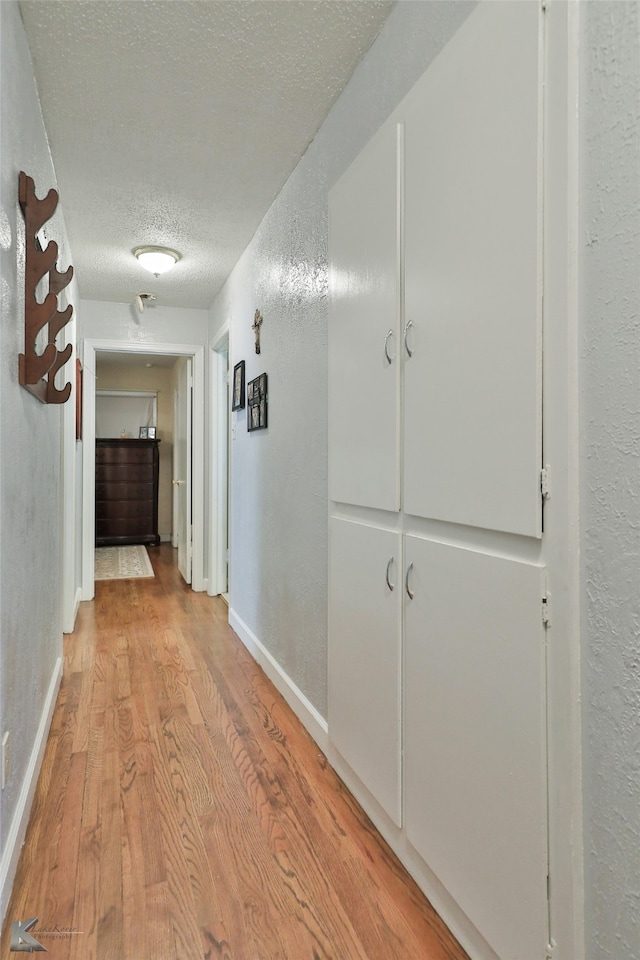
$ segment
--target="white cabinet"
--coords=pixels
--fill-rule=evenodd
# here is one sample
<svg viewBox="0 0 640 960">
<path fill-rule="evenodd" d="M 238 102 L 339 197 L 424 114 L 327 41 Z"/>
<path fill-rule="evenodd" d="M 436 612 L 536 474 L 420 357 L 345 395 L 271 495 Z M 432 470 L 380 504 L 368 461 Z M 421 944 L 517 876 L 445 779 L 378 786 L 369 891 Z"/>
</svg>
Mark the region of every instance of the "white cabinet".
<svg viewBox="0 0 640 960">
<path fill-rule="evenodd" d="M 398 270 L 398 132 L 395 124 L 383 127 L 332 191 L 329 216 L 331 331 L 329 342 L 329 498 L 334 501 L 397 511 L 400 506 L 398 448 L 399 439 Z"/>
<path fill-rule="evenodd" d="M 401 820 L 401 757 L 400 746 L 401 724 L 401 662 L 400 617 L 402 589 L 401 535 L 368 525 L 331 518 L 329 534 L 331 605 L 329 619 L 329 692 L 328 715 L 332 741 L 395 824 L 399 825 Z"/>
<path fill-rule="evenodd" d="M 541 465 L 541 216 L 539 84 L 539 5 L 529 2 L 489 4 L 470 20 L 434 62 L 423 82 L 410 94 L 402 113 L 406 126 L 406 185 L 405 322 L 409 324 L 404 378 L 405 402 L 404 511 L 412 515 L 537 537 L 541 535 L 540 469 Z"/>
<path fill-rule="evenodd" d="M 416 851 L 500 960 L 542 958 L 549 938 L 547 892 L 546 684 L 543 611 L 544 583 L 541 480 L 542 456 L 542 269 L 541 6 L 537 3 L 481 2 L 422 78 L 330 193 L 329 445 L 330 545 L 329 600 L 329 737 L 351 769 L 402 834 L 396 852 Z M 390 585 L 384 581 L 390 556 Z"/>
<path fill-rule="evenodd" d="M 544 571 L 540 566 L 409 536 L 405 543 L 405 563 L 412 566 L 408 586 L 414 598 L 405 600 L 405 814 L 408 839 L 501 958 L 543 958 L 547 941 L 546 737 L 545 650 L 541 600 L 544 590 Z"/>
</svg>

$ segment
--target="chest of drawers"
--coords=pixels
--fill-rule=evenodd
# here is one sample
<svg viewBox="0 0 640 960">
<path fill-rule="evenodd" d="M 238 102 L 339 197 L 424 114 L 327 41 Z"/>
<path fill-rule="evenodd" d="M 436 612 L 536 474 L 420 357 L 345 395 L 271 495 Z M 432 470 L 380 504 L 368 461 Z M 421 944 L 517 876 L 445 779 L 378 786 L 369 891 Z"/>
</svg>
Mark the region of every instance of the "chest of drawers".
<svg viewBox="0 0 640 960">
<path fill-rule="evenodd" d="M 96 515 L 96 546 L 135 544 L 158 544 L 158 481 L 159 461 L 158 440 L 116 439 L 96 439 L 95 491 Z"/>
</svg>

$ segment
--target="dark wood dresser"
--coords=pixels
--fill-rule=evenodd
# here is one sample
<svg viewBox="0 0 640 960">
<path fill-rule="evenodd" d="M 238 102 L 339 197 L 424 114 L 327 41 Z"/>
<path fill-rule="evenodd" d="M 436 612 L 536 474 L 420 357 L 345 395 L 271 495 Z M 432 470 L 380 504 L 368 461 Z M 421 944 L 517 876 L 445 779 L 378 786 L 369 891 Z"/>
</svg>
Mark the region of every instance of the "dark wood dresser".
<svg viewBox="0 0 640 960">
<path fill-rule="evenodd" d="M 96 515 L 96 546 L 135 544 L 158 544 L 160 540 L 158 533 L 158 512 L 159 440 L 117 439 L 96 439 L 95 495 Z"/>
</svg>

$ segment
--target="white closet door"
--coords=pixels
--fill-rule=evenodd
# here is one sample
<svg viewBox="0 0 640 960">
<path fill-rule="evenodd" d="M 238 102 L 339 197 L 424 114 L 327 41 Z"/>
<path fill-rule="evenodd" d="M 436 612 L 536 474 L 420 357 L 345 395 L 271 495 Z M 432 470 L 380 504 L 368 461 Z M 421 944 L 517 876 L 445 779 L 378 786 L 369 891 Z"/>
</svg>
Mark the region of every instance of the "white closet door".
<svg viewBox="0 0 640 960">
<path fill-rule="evenodd" d="M 398 168 L 399 132 L 395 123 L 385 124 L 329 193 L 329 273 L 330 295 L 329 328 L 329 496 L 331 500 L 395 511 L 400 507 L 399 452 L 398 241 Z"/>
<path fill-rule="evenodd" d="M 539 241 L 541 213 L 539 79 L 540 3 L 489 2 L 477 7 L 406 100 L 406 297 L 407 345 L 414 355 L 405 361 L 405 453 L 404 508 L 408 514 L 537 537 L 541 535 L 541 302 Z"/>
<path fill-rule="evenodd" d="M 401 823 L 401 644 L 400 640 L 401 578 L 401 538 L 399 534 L 333 517 L 330 521 L 329 555 L 330 559 L 329 592 L 328 725 L 331 740 L 363 783 L 397 825 Z"/>
<path fill-rule="evenodd" d="M 548 940 L 547 886 L 546 696 L 544 634 L 542 618 L 543 568 L 409 536 L 405 542 L 405 563 L 414 565 L 408 580 L 413 599 L 405 598 L 405 813 L 408 839 L 502 960 L 531 960 L 543 957 Z"/>
</svg>

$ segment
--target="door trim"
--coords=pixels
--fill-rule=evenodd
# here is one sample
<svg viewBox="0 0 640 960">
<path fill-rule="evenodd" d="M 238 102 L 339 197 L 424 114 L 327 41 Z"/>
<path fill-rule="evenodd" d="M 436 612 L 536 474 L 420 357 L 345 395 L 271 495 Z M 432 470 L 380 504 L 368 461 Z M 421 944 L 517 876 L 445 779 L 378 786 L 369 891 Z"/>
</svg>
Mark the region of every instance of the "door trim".
<svg viewBox="0 0 640 960">
<path fill-rule="evenodd" d="M 193 479 L 192 508 L 193 538 L 192 571 L 192 589 L 199 592 L 205 590 L 204 573 L 204 476 L 205 460 L 204 453 L 205 347 L 201 345 L 165 343 L 133 343 L 125 341 L 86 339 L 82 343 L 84 372 L 83 411 L 83 467 L 82 560 L 82 600 L 93 600 L 95 585 L 94 577 L 95 555 L 95 432 L 96 352 L 159 354 L 192 357 L 193 365 L 192 473 Z"/>
<path fill-rule="evenodd" d="M 208 594 L 214 597 L 228 590 L 227 552 L 229 547 L 227 534 L 230 492 L 228 482 L 229 436 L 230 419 L 229 414 L 229 402 L 230 388 L 226 376 L 229 367 L 231 322 L 227 320 L 210 343 L 210 441 L 210 465 L 209 511 L 210 521 Z M 226 348 L 227 354 L 226 362 L 223 352 Z"/>
</svg>

